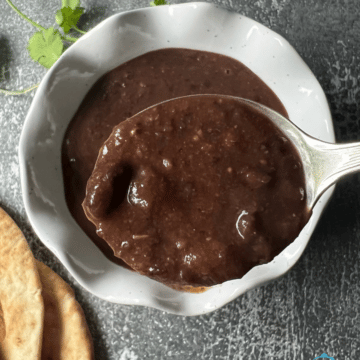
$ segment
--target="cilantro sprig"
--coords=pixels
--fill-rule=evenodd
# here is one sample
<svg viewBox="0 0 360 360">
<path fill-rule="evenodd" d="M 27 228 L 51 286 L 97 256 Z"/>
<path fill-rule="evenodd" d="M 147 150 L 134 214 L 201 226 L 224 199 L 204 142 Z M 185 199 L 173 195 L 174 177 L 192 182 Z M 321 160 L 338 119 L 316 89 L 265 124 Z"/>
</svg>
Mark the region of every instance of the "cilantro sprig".
<svg viewBox="0 0 360 360">
<path fill-rule="evenodd" d="M 56 12 L 55 19 L 62 31 L 58 30 L 53 26 L 46 28 L 31 19 L 23 13 L 13 4 L 11 0 L 6 0 L 10 7 L 21 17 L 35 27 L 38 31 L 33 34 L 29 40 L 27 49 L 31 58 L 38 63 L 48 69 L 54 64 L 64 51 L 65 47 L 65 44 L 76 42 L 78 39 L 67 34 L 73 29 L 81 34 L 87 33 L 77 28 L 77 24 L 84 10 L 80 5 L 80 0 L 62 0 L 62 7 Z M 25 89 L 12 91 L 0 89 L 0 93 L 8 95 L 19 95 L 24 94 L 37 88 L 39 84 L 37 84 Z"/>
<path fill-rule="evenodd" d="M 80 0 L 62 0 L 62 8 L 57 11 L 55 17 L 57 24 L 62 27 L 65 34 L 69 33 L 72 28 L 82 34 L 85 34 L 85 32 L 77 28 L 77 23 L 84 12 L 84 8 L 80 7 Z"/>
<path fill-rule="evenodd" d="M 55 20 L 60 29 L 57 29 L 53 26 L 46 28 L 31 19 L 23 13 L 13 4 L 11 0 L 6 0 L 9 6 L 21 17 L 35 27 L 38 31 L 31 36 L 28 43 L 27 49 L 31 58 L 36 62 L 48 69 L 54 64 L 64 51 L 66 47 L 66 44 L 75 42 L 79 39 L 68 35 L 71 30 L 74 30 L 81 34 L 85 34 L 87 32 L 81 30 L 76 26 L 85 9 L 80 6 L 80 0 L 62 0 L 62 5 L 55 15 Z M 21 95 L 31 91 L 37 88 L 39 84 L 36 84 L 24 89 L 12 91 L 10 90 L 0 89 L 0 93 L 7 95 Z M 150 2 L 151 6 L 169 5 L 169 1 L 163 0 L 155 0 Z"/>
<path fill-rule="evenodd" d="M 51 27 L 42 31 L 36 32 L 30 39 L 27 48 L 32 59 L 48 69 L 53 65 L 63 52 L 64 46 L 63 41 L 61 35 L 59 31 L 54 29 L 54 27 Z"/>
<path fill-rule="evenodd" d="M 169 3 L 168 1 L 162 0 L 155 0 L 150 2 L 150 6 L 168 5 Z"/>
</svg>

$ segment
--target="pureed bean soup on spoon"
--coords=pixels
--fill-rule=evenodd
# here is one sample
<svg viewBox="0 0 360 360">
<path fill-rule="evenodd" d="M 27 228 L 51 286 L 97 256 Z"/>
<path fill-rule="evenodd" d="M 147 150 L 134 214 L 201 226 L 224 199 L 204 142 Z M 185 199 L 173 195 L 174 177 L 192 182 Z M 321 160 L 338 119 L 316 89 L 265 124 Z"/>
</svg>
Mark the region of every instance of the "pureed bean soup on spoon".
<svg viewBox="0 0 360 360">
<path fill-rule="evenodd" d="M 205 119 L 192 121 L 196 112 L 190 103 L 191 111 L 179 111 L 185 118 L 174 120 L 178 127 L 162 117 L 159 121 L 167 124 L 158 137 L 147 128 L 145 119 L 140 121 L 145 130 L 134 129 L 134 136 L 127 135 L 129 142 L 132 138 L 141 148 L 124 146 L 133 158 L 117 159 L 119 167 L 116 171 L 109 166 L 103 166 L 104 175 L 109 170 L 123 186 L 115 190 L 115 198 L 105 197 L 95 207 L 89 208 L 88 215 L 97 224 L 107 222 L 109 233 L 99 230 L 99 234 L 109 242 L 111 249 L 95 232 L 94 225 L 87 219 L 81 206 L 85 196 L 86 184 L 93 170 L 100 148 L 112 132 L 113 127 L 147 107 L 169 99 L 192 94 L 224 94 L 248 98 L 270 107 L 286 116 L 286 111 L 277 97 L 260 79 L 241 63 L 228 57 L 212 53 L 182 49 L 164 49 L 145 54 L 122 65 L 102 77 L 88 93 L 70 124 L 64 139 L 62 153 L 64 181 L 67 204 L 74 218 L 93 241 L 110 257 L 112 249 L 137 271 L 170 285 L 208 286 L 243 276 L 252 266 L 269 261 L 280 252 L 296 237 L 307 220 L 304 177 L 299 158 L 295 150 L 274 127 L 270 128 L 262 120 L 252 120 L 241 130 L 242 117 L 235 116 L 228 128 L 217 118 L 212 119 L 214 130 L 209 131 Z M 180 156 L 167 147 L 183 136 L 180 128 L 186 124 L 184 135 L 185 152 Z M 210 148 L 193 154 L 187 143 Z M 207 106 L 217 109 L 220 105 L 200 104 L 201 108 L 207 111 Z M 120 233 L 114 219 L 126 225 Z M 149 199 L 141 199 L 141 183 Z M 152 211 L 146 213 L 143 200 L 147 202 Z M 279 175 L 283 176 L 281 166 L 288 171 L 279 183 Z M 150 161 L 138 158 L 140 153 L 149 157 Z M 91 213 L 97 206 L 100 210 L 94 217 Z M 248 201 L 248 208 L 241 207 L 242 201 Z M 157 152 L 149 154 L 141 146 Z M 245 166 L 239 157 L 249 159 Z M 274 209 L 280 209 L 279 216 L 274 216 Z M 270 136 L 267 140 L 256 138 L 266 135 Z M 185 162 L 183 166 L 176 160 L 180 158 Z M 119 236 L 117 241 L 113 236 L 114 232 Z M 234 127 L 239 120 L 238 132 Z M 206 159 L 207 167 L 200 163 Z M 277 151 L 274 160 L 271 154 Z M 141 174 L 144 166 L 146 175 Z M 284 191 L 279 190 L 280 182 Z M 99 159 L 104 155 L 104 147 Z M 251 153 L 255 148 L 256 156 Z M 215 148 L 210 146 L 213 140 Z"/>
</svg>

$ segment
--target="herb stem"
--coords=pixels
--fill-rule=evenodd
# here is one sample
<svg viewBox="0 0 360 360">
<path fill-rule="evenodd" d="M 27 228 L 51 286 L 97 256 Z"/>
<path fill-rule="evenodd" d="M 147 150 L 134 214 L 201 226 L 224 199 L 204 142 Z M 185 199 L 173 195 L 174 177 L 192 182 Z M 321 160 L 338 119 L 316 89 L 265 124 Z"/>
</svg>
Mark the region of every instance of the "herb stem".
<svg viewBox="0 0 360 360">
<path fill-rule="evenodd" d="M 31 24 L 35 27 L 41 31 L 43 31 L 46 29 L 43 27 L 39 24 L 29 18 L 24 14 L 16 7 L 15 6 L 10 0 L 6 0 L 6 1 L 11 8 L 20 16 Z"/>
<path fill-rule="evenodd" d="M 11 91 L 11 90 L 0 89 L 0 93 L 2 93 L 6 95 L 22 95 L 35 89 L 40 85 L 38 83 L 27 88 L 20 90 Z"/>
<path fill-rule="evenodd" d="M 80 30 L 77 26 L 73 26 L 73 29 L 80 33 L 81 34 L 86 34 L 86 32 L 82 30 Z"/>
<path fill-rule="evenodd" d="M 61 35 L 62 40 L 68 41 L 70 42 L 74 42 L 74 43 L 78 40 L 77 38 L 64 35 Z"/>
</svg>

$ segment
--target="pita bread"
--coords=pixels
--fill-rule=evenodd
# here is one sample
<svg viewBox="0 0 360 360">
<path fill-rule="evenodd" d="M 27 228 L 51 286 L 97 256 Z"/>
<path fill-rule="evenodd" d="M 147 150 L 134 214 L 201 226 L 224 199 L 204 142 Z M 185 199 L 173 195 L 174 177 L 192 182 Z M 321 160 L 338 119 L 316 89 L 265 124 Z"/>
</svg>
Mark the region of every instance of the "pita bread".
<svg viewBox="0 0 360 360">
<path fill-rule="evenodd" d="M 3 334 L 4 338 L 0 343 L 0 358 L 6 360 L 31 360 L 40 358 L 42 341 L 44 312 L 43 301 L 41 294 L 42 288 L 35 261 L 27 242 L 19 228 L 3 209 L 0 208 L 0 300 L 3 314 L 2 322 L 5 327 Z"/>
<path fill-rule="evenodd" d="M 43 289 L 43 296 L 45 309 L 42 360 L 88 360 L 94 358 L 92 341 L 90 333 L 86 323 L 85 317 L 81 307 L 76 300 L 72 289 L 63 279 L 42 263 L 37 261 L 37 265 Z"/>
<path fill-rule="evenodd" d="M 5 337 L 6 333 L 5 323 L 4 319 L 4 315 L 2 309 L 1 302 L 0 304 L 0 341 L 3 341 Z"/>
</svg>

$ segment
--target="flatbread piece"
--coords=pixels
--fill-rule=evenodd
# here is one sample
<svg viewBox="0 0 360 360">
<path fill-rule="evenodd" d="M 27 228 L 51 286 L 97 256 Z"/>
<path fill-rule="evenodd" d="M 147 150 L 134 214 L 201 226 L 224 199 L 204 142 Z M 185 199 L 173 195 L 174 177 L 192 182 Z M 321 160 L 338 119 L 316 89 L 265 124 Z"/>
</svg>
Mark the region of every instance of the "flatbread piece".
<svg viewBox="0 0 360 360">
<path fill-rule="evenodd" d="M 43 289 L 43 296 L 45 308 L 44 330 L 42 356 L 42 360 L 87 360 L 94 359 L 93 346 L 91 337 L 82 308 L 76 300 L 72 289 L 63 279 L 42 263 L 37 260 L 37 265 Z"/>
<path fill-rule="evenodd" d="M 5 360 L 36 360 L 40 359 L 43 330 L 44 307 L 41 293 L 42 289 L 34 257 L 23 234 L 15 223 L 7 214 L 4 210 L 0 208 L 0 299 L 2 317 L 0 314 L 0 330 L 3 338 L 0 342 L 0 359 Z"/>
</svg>

